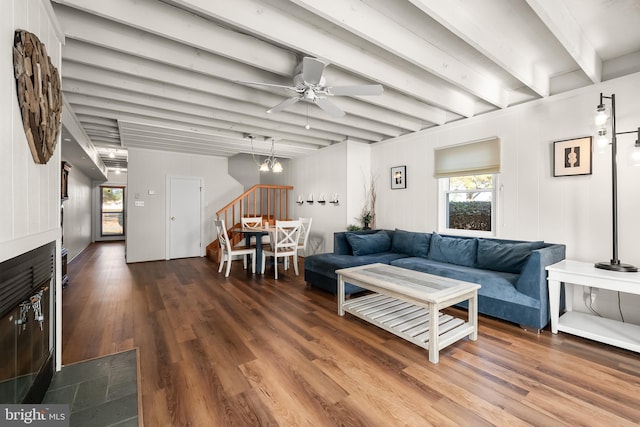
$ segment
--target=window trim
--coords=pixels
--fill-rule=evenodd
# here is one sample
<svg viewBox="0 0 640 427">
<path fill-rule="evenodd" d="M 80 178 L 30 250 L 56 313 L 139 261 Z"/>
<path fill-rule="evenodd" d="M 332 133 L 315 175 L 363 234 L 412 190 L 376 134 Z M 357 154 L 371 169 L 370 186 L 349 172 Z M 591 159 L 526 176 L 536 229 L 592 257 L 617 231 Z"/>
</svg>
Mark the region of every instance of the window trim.
<svg viewBox="0 0 640 427">
<path fill-rule="evenodd" d="M 100 238 L 118 237 L 122 237 L 126 236 L 126 186 L 118 185 L 101 185 L 99 193 L 100 194 L 99 207 Z M 104 213 L 103 208 L 103 199 L 104 195 L 103 191 L 105 188 L 118 189 L 122 189 L 123 199 L 122 215 L 123 221 L 121 234 L 104 234 L 103 225 L 103 217 Z"/>
<path fill-rule="evenodd" d="M 449 177 L 438 178 L 438 233 L 452 235 L 456 235 L 472 237 L 493 237 L 497 236 L 498 213 L 497 209 L 498 203 L 498 191 L 499 185 L 498 181 L 499 177 L 499 173 L 492 173 L 493 185 L 490 190 L 480 190 L 491 193 L 491 211 L 492 215 L 491 220 L 491 231 L 470 230 L 454 229 L 446 227 L 448 215 L 448 205 L 446 202 L 448 194 L 453 193 L 458 194 L 468 192 L 478 192 L 478 190 L 448 191 Z M 469 176 L 477 174 L 469 174 Z"/>
</svg>

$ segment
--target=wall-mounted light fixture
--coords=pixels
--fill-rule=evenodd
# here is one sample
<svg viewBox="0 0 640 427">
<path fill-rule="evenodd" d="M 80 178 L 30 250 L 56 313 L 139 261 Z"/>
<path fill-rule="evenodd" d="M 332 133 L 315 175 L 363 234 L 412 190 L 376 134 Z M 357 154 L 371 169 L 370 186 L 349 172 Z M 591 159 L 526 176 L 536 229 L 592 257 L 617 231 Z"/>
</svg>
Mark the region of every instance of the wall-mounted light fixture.
<svg viewBox="0 0 640 427">
<path fill-rule="evenodd" d="M 612 232 L 613 254 L 610 262 L 599 262 L 595 264 L 595 268 L 625 272 L 635 272 L 639 269 L 632 265 L 621 263 L 618 257 L 618 232 L 617 209 L 617 135 L 637 133 L 637 138 L 629 158 L 634 165 L 640 165 L 640 127 L 635 131 L 621 132 L 617 132 L 616 128 L 615 93 L 609 96 L 605 96 L 600 92 L 600 102 L 596 111 L 595 122 L 598 129 L 596 143 L 599 150 L 604 150 L 609 144 L 611 148 L 612 178 Z M 610 114 L 604 103 L 605 98 L 610 100 L 611 106 Z M 611 139 L 608 138 L 608 132 L 609 122 L 611 126 Z"/>
</svg>

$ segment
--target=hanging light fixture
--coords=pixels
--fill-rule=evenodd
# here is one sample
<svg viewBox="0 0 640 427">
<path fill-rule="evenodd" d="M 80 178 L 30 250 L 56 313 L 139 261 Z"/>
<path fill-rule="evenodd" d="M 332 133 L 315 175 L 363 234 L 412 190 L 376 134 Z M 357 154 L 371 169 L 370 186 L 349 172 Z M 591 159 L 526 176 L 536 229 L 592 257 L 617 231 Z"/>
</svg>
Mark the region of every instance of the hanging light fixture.
<svg viewBox="0 0 640 427">
<path fill-rule="evenodd" d="M 247 135 L 251 142 L 251 149 L 254 160 L 259 167 L 259 172 L 267 172 L 271 171 L 274 173 L 279 173 L 283 172 L 283 168 L 281 164 L 275 156 L 274 145 L 275 147 L 275 139 L 271 137 L 271 152 L 269 156 L 261 163 L 257 161 L 254 153 L 253 140 L 256 137 L 252 135 Z"/>
<path fill-rule="evenodd" d="M 600 97 L 600 102 L 596 110 L 595 123 L 598 129 L 597 146 L 601 149 L 611 146 L 612 180 L 612 222 L 613 252 L 610 262 L 599 262 L 595 264 L 595 268 L 625 272 L 635 272 L 639 269 L 632 265 L 621 263 L 618 257 L 618 232 L 617 209 L 617 136 L 625 134 L 637 133 L 638 136 L 630 155 L 630 161 L 635 162 L 635 158 L 638 162 L 633 164 L 640 165 L 640 127 L 637 131 L 617 132 L 616 127 L 615 94 L 608 96 L 604 96 L 601 92 Z M 603 102 L 606 99 L 610 100 L 611 104 L 610 114 Z M 609 142 L 607 128 L 610 122 L 611 128 L 611 138 Z"/>
</svg>

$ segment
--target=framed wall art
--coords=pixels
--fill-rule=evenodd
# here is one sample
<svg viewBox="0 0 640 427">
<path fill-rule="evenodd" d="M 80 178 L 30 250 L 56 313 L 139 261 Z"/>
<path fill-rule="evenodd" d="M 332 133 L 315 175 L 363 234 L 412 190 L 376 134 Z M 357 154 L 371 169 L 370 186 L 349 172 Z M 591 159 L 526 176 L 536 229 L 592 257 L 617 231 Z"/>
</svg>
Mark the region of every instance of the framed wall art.
<svg viewBox="0 0 640 427">
<path fill-rule="evenodd" d="M 584 175 L 588 175 L 592 173 L 592 139 L 591 136 L 559 141 L 554 141 L 554 150 L 553 177 L 565 176 Z"/>
<path fill-rule="evenodd" d="M 391 189 L 406 189 L 406 166 L 397 166 L 391 168 Z"/>
</svg>

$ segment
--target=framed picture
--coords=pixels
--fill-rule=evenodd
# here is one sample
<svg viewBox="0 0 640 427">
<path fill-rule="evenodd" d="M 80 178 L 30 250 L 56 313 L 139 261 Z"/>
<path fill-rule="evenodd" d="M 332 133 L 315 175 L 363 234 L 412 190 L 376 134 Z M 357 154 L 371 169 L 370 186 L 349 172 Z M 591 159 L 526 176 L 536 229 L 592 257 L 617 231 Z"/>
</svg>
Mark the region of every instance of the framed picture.
<svg viewBox="0 0 640 427">
<path fill-rule="evenodd" d="M 561 176 L 588 175 L 592 173 L 592 137 L 583 137 L 574 139 L 558 141 L 554 141 L 554 168 L 553 177 Z"/>
<path fill-rule="evenodd" d="M 406 166 L 397 166 L 391 168 L 391 189 L 406 189 Z"/>
</svg>

